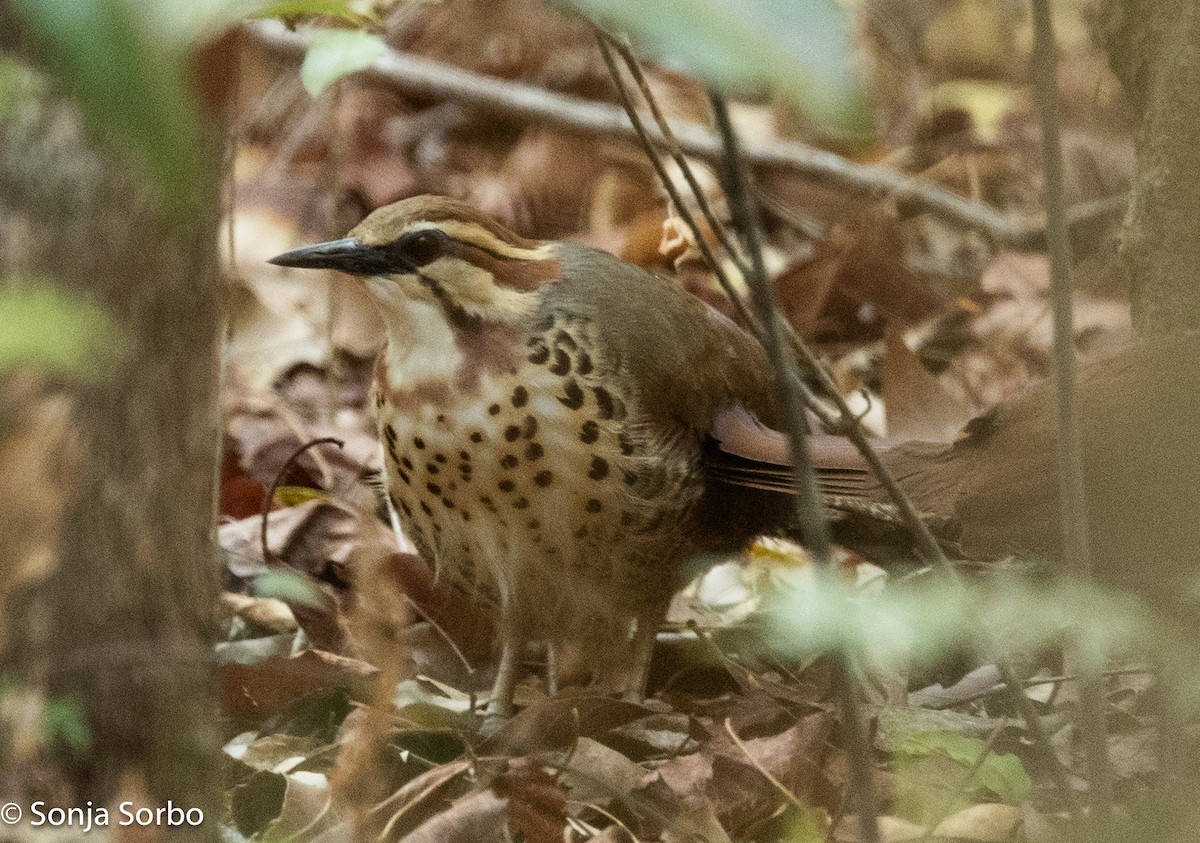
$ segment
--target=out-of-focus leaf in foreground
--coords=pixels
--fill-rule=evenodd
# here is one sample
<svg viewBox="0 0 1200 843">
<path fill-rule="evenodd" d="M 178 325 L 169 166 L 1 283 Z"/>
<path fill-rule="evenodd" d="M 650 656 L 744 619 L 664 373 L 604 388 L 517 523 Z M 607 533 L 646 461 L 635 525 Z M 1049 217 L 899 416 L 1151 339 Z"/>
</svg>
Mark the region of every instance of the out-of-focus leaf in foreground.
<svg viewBox="0 0 1200 843">
<path fill-rule="evenodd" d="M 125 348 L 121 332 L 107 312 L 80 294 L 67 291 L 48 282 L 19 282 L 5 278 L 0 285 L 0 372 L 17 365 L 31 364 L 53 374 L 88 380 L 101 378 L 117 364 Z"/>
<path fill-rule="evenodd" d="M 387 52 L 388 48 L 381 38 L 366 32 L 341 30 L 329 30 L 318 34 L 309 48 L 304 60 L 300 74 L 304 86 L 313 97 L 317 97 L 338 79 L 368 67 L 374 60 Z"/>
<path fill-rule="evenodd" d="M 572 4 L 594 19 L 627 30 L 658 57 L 725 89 L 772 87 L 823 130 L 850 139 L 868 139 L 872 133 L 868 96 L 857 68 L 849 12 L 835 0 L 664 0 L 650 5 L 636 0 L 569 0 Z"/>
<path fill-rule="evenodd" d="M 77 100 L 92 130 L 107 144 L 142 169 L 158 188 L 165 210 L 178 222 L 189 220 L 199 196 L 202 177 L 199 151 L 202 133 L 199 110 L 189 77 L 191 50 L 207 3 L 160 3 L 151 11 L 146 0 L 14 0 L 14 6 L 50 51 L 49 67 Z M 167 27 L 172 7 L 183 12 Z"/>
</svg>

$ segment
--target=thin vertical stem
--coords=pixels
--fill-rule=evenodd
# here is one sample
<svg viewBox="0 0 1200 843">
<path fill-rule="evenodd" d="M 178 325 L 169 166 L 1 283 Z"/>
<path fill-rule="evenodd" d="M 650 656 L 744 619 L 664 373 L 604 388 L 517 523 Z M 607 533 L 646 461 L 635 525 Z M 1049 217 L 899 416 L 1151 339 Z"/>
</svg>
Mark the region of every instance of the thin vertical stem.
<svg viewBox="0 0 1200 843">
<path fill-rule="evenodd" d="M 1031 67 L 1041 126 L 1051 284 L 1050 289 L 1054 330 L 1053 370 L 1056 382 L 1058 421 L 1058 460 L 1057 471 L 1064 556 L 1071 574 L 1079 580 L 1091 579 L 1092 567 L 1089 544 L 1081 433 L 1076 402 L 1074 337 L 1070 282 L 1071 251 L 1068 233 L 1060 132 L 1057 110 L 1057 52 L 1048 0 L 1032 0 L 1034 43 Z M 1092 815 L 1101 822 L 1110 813 L 1111 801 L 1102 695 L 1097 663 L 1091 658 L 1082 658 L 1080 662 L 1080 723 L 1088 762 Z"/>
<path fill-rule="evenodd" d="M 761 244 L 761 229 L 757 206 L 753 199 L 750 181 L 726 104 L 720 96 L 710 94 L 715 124 L 726 148 L 725 185 L 736 227 L 742 235 L 752 270 L 747 279 L 758 321 L 762 325 L 764 345 L 779 374 L 783 401 L 789 429 L 796 495 L 797 520 L 820 573 L 827 582 L 835 578 L 832 541 L 805 441 L 807 429 L 800 393 L 792 387 L 795 378 L 795 361 L 784 341 L 784 334 L 776 315 L 773 290 L 764 265 Z M 842 716 L 846 745 L 857 804 L 861 838 L 868 843 L 876 843 L 880 840 L 869 742 L 859 705 L 858 691 L 850 652 L 833 653 L 834 683 Z"/>
</svg>

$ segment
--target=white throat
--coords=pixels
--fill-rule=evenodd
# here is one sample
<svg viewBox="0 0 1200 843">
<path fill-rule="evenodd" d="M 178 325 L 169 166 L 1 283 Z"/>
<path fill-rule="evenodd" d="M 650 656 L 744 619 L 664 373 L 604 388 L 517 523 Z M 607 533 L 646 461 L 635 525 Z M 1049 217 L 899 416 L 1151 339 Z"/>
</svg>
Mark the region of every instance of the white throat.
<svg viewBox="0 0 1200 843">
<path fill-rule="evenodd" d="M 430 298 L 418 298 L 401 295 L 394 282 L 382 279 L 376 284 L 372 283 L 376 279 L 369 279 L 367 283 L 375 294 L 388 300 L 388 307 L 379 307 L 388 335 L 388 342 L 384 352 L 391 386 L 402 388 L 428 380 L 451 379 L 463 360 L 462 352 L 455 343 L 453 331 L 440 305 Z"/>
</svg>

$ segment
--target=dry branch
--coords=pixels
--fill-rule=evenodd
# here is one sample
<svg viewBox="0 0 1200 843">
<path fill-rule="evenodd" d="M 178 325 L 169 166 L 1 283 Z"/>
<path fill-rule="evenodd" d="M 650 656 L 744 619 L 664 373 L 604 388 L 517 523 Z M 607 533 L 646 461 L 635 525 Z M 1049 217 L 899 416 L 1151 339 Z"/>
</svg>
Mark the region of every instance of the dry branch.
<svg viewBox="0 0 1200 843">
<path fill-rule="evenodd" d="M 1044 244 L 1045 217 L 1009 214 L 967 199 L 913 176 L 883 166 L 854 163 L 836 154 L 788 139 L 765 142 L 746 142 L 742 151 L 746 161 L 757 168 L 779 169 L 818 182 L 891 199 L 914 211 L 925 212 L 985 234 L 997 243 L 1015 248 L 1039 248 Z M 621 107 L 552 92 L 542 88 L 479 74 L 442 62 L 390 50 L 361 73 L 413 95 L 451 99 L 513 118 L 597 135 L 634 140 L 638 134 Z M 277 21 L 262 21 L 246 25 L 255 38 L 267 48 L 301 56 L 313 42 L 314 33 L 290 30 Z M 720 162 L 724 151 L 717 135 L 697 124 L 681 124 L 673 127 L 679 149 L 688 155 L 712 162 Z M 1079 205 L 1067 214 L 1073 223 L 1112 213 L 1126 206 L 1125 194 Z M 672 146 L 658 128 L 648 126 L 652 141 L 662 149 Z"/>
</svg>

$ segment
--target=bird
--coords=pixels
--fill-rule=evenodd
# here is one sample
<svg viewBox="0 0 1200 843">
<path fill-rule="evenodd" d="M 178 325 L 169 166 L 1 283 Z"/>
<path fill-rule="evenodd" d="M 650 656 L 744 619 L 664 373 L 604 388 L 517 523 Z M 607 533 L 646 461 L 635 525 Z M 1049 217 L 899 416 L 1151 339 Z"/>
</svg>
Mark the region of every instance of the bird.
<svg viewBox="0 0 1200 843">
<path fill-rule="evenodd" d="M 673 281 L 581 244 L 526 239 L 460 201 L 423 195 L 377 209 L 342 239 L 295 249 L 271 259 L 277 266 L 337 270 L 361 279 L 381 314 L 387 341 L 376 363 L 373 386 L 387 497 L 406 533 L 438 575 L 496 616 L 501 656 L 489 708 L 509 715 L 526 642 L 576 645 L 594 657 L 597 671 L 615 673 L 630 699 L 643 695 L 654 637 L 671 597 L 705 561 L 738 551 L 759 534 L 795 532 L 792 514 L 795 485 L 777 376 L 757 340 Z M 1194 616 L 1189 578 L 1200 559 L 1200 453 L 1192 436 L 1200 405 L 1193 373 L 1200 362 L 1200 333 L 1142 341 L 1080 370 L 1078 399 L 1091 547 L 1100 582 L 1133 591 L 1182 616 Z M 972 420 L 954 442 L 879 442 L 880 457 L 954 558 L 985 561 L 1011 556 L 1062 561 L 1056 465 L 1058 454 L 1053 383 L 1044 383 Z M 842 437 L 818 434 L 806 439 L 815 477 L 840 543 L 875 553 L 881 540 L 895 544 L 902 527 L 884 490 L 855 449 Z"/>
<path fill-rule="evenodd" d="M 686 291 L 677 280 L 638 268 L 609 253 L 571 242 L 543 242 L 524 238 L 460 200 L 420 195 L 377 209 L 343 238 L 287 251 L 269 261 L 281 267 L 336 270 L 360 278 L 382 317 L 387 341 L 375 365 L 373 390 L 387 496 L 405 532 L 438 576 L 495 615 L 501 645 L 489 709 L 509 716 L 526 643 L 577 646 L 633 700 L 644 694 L 652 646 L 671 597 L 695 572 L 694 562 L 721 557 L 787 522 L 788 496 L 710 477 L 708 462 L 723 415 L 732 415 L 775 430 L 783 426 L 779 383 L 760 344 L 730 320 Z"/>
</svg>

